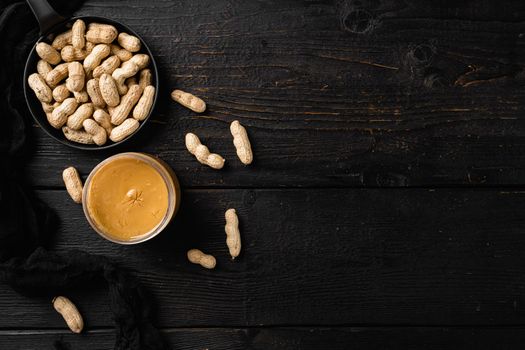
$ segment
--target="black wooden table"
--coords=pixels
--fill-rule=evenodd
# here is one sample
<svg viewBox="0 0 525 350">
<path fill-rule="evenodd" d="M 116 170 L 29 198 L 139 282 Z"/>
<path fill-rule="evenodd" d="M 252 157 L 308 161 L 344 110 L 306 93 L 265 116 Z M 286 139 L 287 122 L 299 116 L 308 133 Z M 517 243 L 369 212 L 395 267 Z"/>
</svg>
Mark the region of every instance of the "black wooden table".
<svg viewBox="0 0 525 350">
<path fill-rule="evenodd" d="M 53 243 L 56 250 L 75 248 L 109 256 L 132 271 L 152 293 L 158 307 L 157 323 L 174 349 L 519 349 L 525 341 L 525 71 L 525 3 L 521 1 L 403 1 L 195 0 L 87 1 L 78 14 L 108 16 L 131 26 L 144 36 L 156 56 L 162 79 L 161 102 L 147 132 L 135 142 L 110 153 L 79 152 L 56 143 L 35 126 L 37 151 L 27 167 L 28 179 L 43 200 L 55 209 L 62 221 Z M 74 164 L 84 176 L 105 157 L 121 151 L 144 151 L 161 157 L 176 171 L 183 187 L 183 205 L 174 225 L 155 240 L 138 246 L 121 246 L 105 241 L 90 229 L 79 206 L 72 202 L 62 186 L 61 170 Z M 60 336 L 75 349 L 111 349 L 114 340 L 111 316 L 104 287 L 70 294 L 84 315 L 88 331 L 81 335 L 71 334 L 48 300 L 27 299 L 0 285 L 0 349 L 43 349 Z M 210 148 L 231 161 L 220 172 L 201 165 L 184 149 L 184 133 L 195 130 Z M 247 126 L 255 152 L 255 164 L 246 168 L 237 160 L 227 125 L 236 118 Z M 238 209 L 244 247 L 239 260 L 231 263 L 225 243 L 223 211 L 230 206 Z M 169 92 L 175 87 L 200 95 L 209 105 L 207 114 L 200 116 L 170 101 Z M 220 260 L 217 269 L 210 272 L 186 261 L 186 250 L 197 246 L 212 253 Z"/>
</svg>

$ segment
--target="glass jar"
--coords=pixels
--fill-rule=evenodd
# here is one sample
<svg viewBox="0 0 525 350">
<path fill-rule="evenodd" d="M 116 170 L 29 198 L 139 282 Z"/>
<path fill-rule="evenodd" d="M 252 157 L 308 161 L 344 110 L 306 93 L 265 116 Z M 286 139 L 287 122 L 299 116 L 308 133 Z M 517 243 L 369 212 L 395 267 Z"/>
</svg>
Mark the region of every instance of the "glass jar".
<svg viewBox="0 0 525 350">
<path fill-rule="evenodd" d="M 109 157 L 100 163 L 92 170 L 85 183 L 83 191 L 83 211 L 91 227 L 101 236 L 110 241 L 120 244 L 129 245 L 144 242 L 158 235 L 171 221 L 178 210 L 181 198 L 179 182 L 174 172 L 165 162 L 158 158 L 144 153 L 126 152 Z M 149 208 L 143 203 L 155 205 L 159 203 L 151 199 L 141 202 L 146 196 L 138 198 L 144 194 L 131 189 L 123 195 L 119 185 L 134 178 L 120 168 L 120 173 L 116 167 L 125 167 L 126 161 L 136 165 L 145 166 L 142 170 L 154 176 L 159 175 L 167 190 L 167 207 L 164 214 L 158 220 L 154 227 L 144 232 L 125 238 L 121 235 L 111 231 L 110 227 L 123 226 L 126 219 L 119 216 L 127 210 L 127 205 L 138 205 L 137 210 L 143 210 L 148 219 L 155 214 L 148 212 Z M 119 220 L 110 225 L 104 224 L 110 222 L 112 218 L 108 218 L 108 213 L 100 213 L 96 204 L 90 201 L 103 201 L 102 207 L 109 208 L 116 211 L 114 220 Z M 92 186 L 94 191 L 98 191 L 97 182 L 106 183 L 108 175 L 111 180 L 110 188 L 107 188 L 105 192 L 101 188 L 102 193 L 92 192 Z M 151 183 L 142 183 L 138 180 L 137 187 L 151 186 Z M 135 215 L 127 217 L 132 221 L 139 219 Z M 117 191 L 121 192 L 114 198 L 110 197 Z M 126 177 L 119 179 L 119 174 Z M 161 185 L 161 193 L 165 191 Z"/>
</svg>

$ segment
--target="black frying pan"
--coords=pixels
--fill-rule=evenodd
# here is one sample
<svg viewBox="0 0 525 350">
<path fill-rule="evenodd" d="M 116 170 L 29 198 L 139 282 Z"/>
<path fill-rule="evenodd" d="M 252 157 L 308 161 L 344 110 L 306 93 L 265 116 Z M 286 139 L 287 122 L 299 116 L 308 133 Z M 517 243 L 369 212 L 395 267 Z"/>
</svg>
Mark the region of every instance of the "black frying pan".
<svg viewBox="0 0 525 350">
<path fill-rule="evenodd" d="M 123 24 L 107 18 L 92 16 L 84 16 L 71 18 L 67 19 L 59 15 L 50 5 L 46 0 L 27 0 L 27 1 L 39 23 L 41 35 L 30 52 L 24 71 L 24 92 L 26 101 L 31 114 L 42 129 L 53 138 L 66 145 L 74 148 L 86 150 L 98 150 L 107 149 L 118 145 L 129 139 L 145 126 L 156 105 L 159 88 L 158 70 L 153 56 L 149 48 L 144 41 L 134 30 Z M 149 55 L 150 59 L 150 63 L 149 67 L 152 72 L 152 83 L 156 89 L 153 105 L 147 117 L 141 122 L 139 127 L 134 134 L 130 135 L 124 140 L 115 143 L 108 140 L 108 143 L 102 146 L 80 144 L 67 140 L 61 130 L 54 129 L 48 122 L 45 113 L 42 108 L 41 104 L 28 84 L 27 80 L 29 75 L 36 72 L 36 66 L 39 59 L 35 49 L 37 43 L 42 41 L 51 43 L 55 36 L 71 28 L 72 24 L 77 19 L 82 19 L 88 24 L 93 22 L 109 24 L 115 26 L 119 33 L 124 32 L 138 37 L 141 41 L 141 52 Z"/>
</svg>

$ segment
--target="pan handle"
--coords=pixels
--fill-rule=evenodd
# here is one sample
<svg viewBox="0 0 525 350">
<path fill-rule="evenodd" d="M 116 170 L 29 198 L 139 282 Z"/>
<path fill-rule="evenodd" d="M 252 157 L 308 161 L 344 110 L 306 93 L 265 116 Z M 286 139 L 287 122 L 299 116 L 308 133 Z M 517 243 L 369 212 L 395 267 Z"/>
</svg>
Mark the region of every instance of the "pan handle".
<svg viewBox="0 0 525 350">
<path fill-rule="evenodd" d="M 26 0 L 39 23 L 40 30 L 40 34 L 43 35 L 47 33 L 52 27 L 61 22 L 65 21 L 65 18 L 58 14 L 50 5 L 47 0 Z"/>
</svg>

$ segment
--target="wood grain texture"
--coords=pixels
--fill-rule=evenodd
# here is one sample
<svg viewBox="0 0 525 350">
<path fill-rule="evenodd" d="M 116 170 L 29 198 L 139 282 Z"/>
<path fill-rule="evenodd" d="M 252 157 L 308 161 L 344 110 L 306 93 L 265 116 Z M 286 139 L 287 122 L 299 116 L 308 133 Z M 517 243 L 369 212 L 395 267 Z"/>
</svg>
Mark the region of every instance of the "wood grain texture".
<svg viewBox="0 0 525 350">
<path fill-rule="evenodd" d="M 452 348 L 460 350 L 473 348 L 481 350 L 496 349 L 521 349 L 525 338 L 525 327 L 498 328 L 443 328 L 439 327 L 357 328 L 344 327 L 318 328 L 313 327 L 303 328 L 241 328 L 225 329 L 221 328 L 183 329 L 173 329 L 163 330 L 163 336 L 172 349 L 183 350 L 205 349 L 216 350 L 294 350 L 298 349 L 311 350 L 323 349 L 327 347 L 334 350 L 353 348 L 377 350 L 387 349 L 428 350 L 438 350 Z M 59 339 L 75 350 L 104 350 L 111 349 L 114 343 L 113 330 L 95 330 L 77 336 L 65 331 L 0 331 L 0 348 L 12 350 L 39 350 Z"/>
<path fill-rule="evenodd" d="M 221 326 L 226 327 L 298 325 L 519 325 L 525 322 L 524 300 L 525 278 L 523 271 L 525 193 L 483 189 L 389 189 L 247 190 L 190 190 L 183 193 L 182 208 L 174 224 L 156 239 L 138 246 L 120 246 L 104 240 L 89 228 L 80 207 L 72 202 L 65 191 L 43 191 L 39 195 L 56 210 L 63 222 L 51 245 L 58 250 L 79 249 L 111 257 L 134 272 L 152 293 L 158 308 L 158 323 L 163 327 Z M 52 311 L 50 300 L 28 300 L 0 286 L 0 328 L 63 328 L 64 324 L 59 315 Z M 112 325 L 104 288 L 93 291 L 67 292 L 85 316 L 87 329 Z M 224 210 L 230 207 L 236 208 L 239 216 L 243 247 L 240 257 L 232 263 L 225 243 Z M 186 261 L 186 251 L 195 246 L 216 256 L 218 262 L 216 270 L 208 271 Z"/>
<path fill-rule="evenodd" d="M 520 1 L 497 2 L 417 1 L 283 1 L 279 0 L 210 2 L 206 1 L 88 1 L 78 14 L 108 15 L 133 27 L 151 46 L 160 68 L 161 82 L 160 101 L 148 133 L 134 143 L 114 152 L 133 149 L 158 154 L 175 169 L 184 187 L 327 187 L 362 186 L 521 185 L 525 176 L 524 68 L 525 63 L 524 4 Z M 58 174 L 67 164 L 75 163 L 85 175 L 109 153 L 85 153 L 66 149 L 36 129 L 36 155 L 29 165 L 28 177 L 37 186 L 61 186 Z M 216 172 L 196 163 L 184 148 L 183 135 L 190 131 L 197 133 L 212 149 L 227 159 L 226 171 Z M 227 124 L 235 119 L 246 125 L 254 146 L 255 164 L 246 168 L 237 160 Z M 169 93 L 175 87 L 197 94 L 207 102 L 209 109 L 204 115 L 197 115 L 170 100 Z"/>
</svg>

